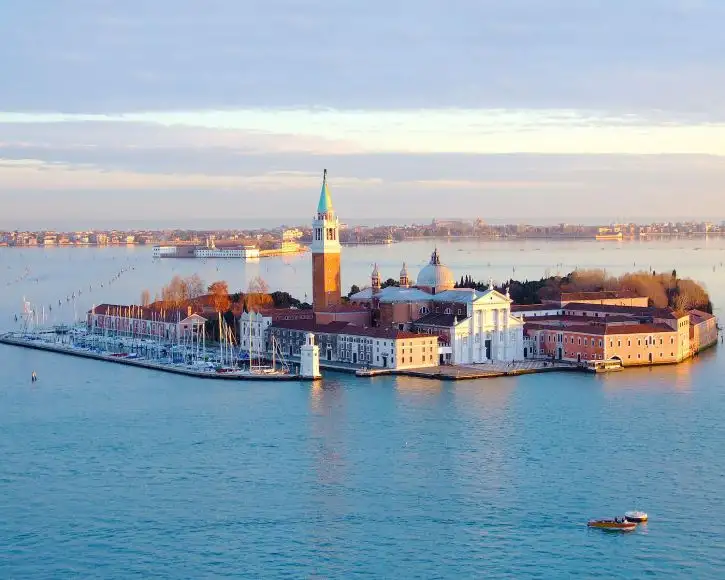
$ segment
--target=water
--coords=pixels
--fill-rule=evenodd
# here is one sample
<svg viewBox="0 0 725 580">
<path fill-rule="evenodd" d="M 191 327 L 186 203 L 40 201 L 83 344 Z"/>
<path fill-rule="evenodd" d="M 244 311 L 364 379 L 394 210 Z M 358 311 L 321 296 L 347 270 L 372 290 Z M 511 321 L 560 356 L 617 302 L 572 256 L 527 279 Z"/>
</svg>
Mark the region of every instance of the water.
<svg viewBox="0 0 725 580">
<path fill-rule="evenodd" d="M 725 565 L 724 473 L 725 355 L 720 347 L 680 366 L 633 370 L 606 376 L 555 374 L 455 383 L 389 377 L 365 380 L 329 373 L 322 384 L 215 383 L 0 346 L 0 547 L 0 578 L 359 577 L 429 578 L 434 577 L 619 577 L 720 578 Z M 134 267 L 113 283 L 76 301 L 80 312 L 88 301 L 134 301 L 143 287 L 157 288 L 173 274 L 199 270 L 207 282 L 220 277 L 243 289 L 256 273 L 296 294 L 309 292 L 309 257 L 244 264 L 228 262 L 152 262 L 145 250 L 123 249 L 0 250 L 0 318 L 11 326 L 22 295 L 46 303 L 98 280 L 106 280 L 124 264 Z M 640 265 L 704 280 L 717 306 L 723 305 L 723 240 L 618 244 L 527 242 L 439 244 L 443 258 L 457 274 L 472 273 L 476 277 L 537 276 L 575 266 L 605 266 L 614 273 Z M 405 256 L 412 270 L 430 254 L 429 242 L 382 247 L 345 248 L 343 282 L 364 284 L 371 260 L 381 262 L 384 276 L 395 277 Z M 585 528 L 587 518 L 617 515 L 634 508 L 648 511 L 652 522 L 631 535 L 612 535 Z M 33 274 L 8 287 L 29 265 Z M 30 370 L 37 370 L 40 381 L 31 386 Z"/>
</svg>

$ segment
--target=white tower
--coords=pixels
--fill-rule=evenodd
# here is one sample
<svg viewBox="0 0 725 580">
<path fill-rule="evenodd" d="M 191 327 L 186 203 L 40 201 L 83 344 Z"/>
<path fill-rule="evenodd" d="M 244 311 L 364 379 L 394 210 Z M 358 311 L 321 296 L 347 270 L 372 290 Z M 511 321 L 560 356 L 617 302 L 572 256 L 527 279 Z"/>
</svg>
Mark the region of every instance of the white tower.
<svg viewBox="0 0 725 580">
<path fill-rule="evenodd" d="M 305 336 L 305 344 L 301 346 L 300 369 L 301 376 L 305 378 L 317 378 L 321 377 L 319 363 L 319 346 L 316 345 L 314 341 L 314 333 L 307 333 Z"/>
</svg>

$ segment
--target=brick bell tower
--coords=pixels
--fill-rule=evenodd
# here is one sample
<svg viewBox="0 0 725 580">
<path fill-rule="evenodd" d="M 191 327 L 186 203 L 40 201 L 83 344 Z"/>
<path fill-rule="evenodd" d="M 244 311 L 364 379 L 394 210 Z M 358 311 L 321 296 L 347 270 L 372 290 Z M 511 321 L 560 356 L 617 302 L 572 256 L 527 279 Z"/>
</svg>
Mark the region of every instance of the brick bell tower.
<svg viewBox="0 0 725 580">
<path fill-rule="evenodd" d="M 323 174 L 323 182 L 316 216 L 312 223 L 312 242 L 311 246 L 312 258 L 313 293 L 313 311 L 325 311 L 329 306 L 341 303 L 341 293 L 340 256 L 341 248 L 339 238 L 339 220 L 335 213 L 326 181 L 326 168 Z"/>
</svg>

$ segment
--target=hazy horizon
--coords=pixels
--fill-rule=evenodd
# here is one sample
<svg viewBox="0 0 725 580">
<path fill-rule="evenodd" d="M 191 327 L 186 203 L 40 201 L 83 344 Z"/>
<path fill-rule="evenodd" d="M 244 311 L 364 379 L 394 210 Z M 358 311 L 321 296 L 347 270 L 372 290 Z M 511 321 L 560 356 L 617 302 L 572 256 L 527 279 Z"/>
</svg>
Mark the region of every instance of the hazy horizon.
<svg viewBox="0 0 725 580">
<path fill-rule="evenodd" d="M 34 221 L 27 219 L 11 223 L 0 219 L 0 231 L 57 231 L 120 230 L 168 230 L 172 229 L 191 230 L 234 230 L 275 229 L 281 227 L 300 227 L 309 226 L 310 219 L 298 218 L 273 217 L 235 220 L 226 218 L 212 219 L 198 219 L 190 218 L 175 220 L 136 220 L 130 219 L 110 220 L 70 219 L 60 220 L 49 218 Z M 620 218 L 602 219 L 598 221 L 594 218 L 585 219 L 569 218 L 543 220 L 535 217 L 518 219 L 510 218 L 483 220 L 490 225 L 514 225 L 551 226 L 563 223 L 570 225 L 593 226 L 621 223 L 635 223 L 640 224 L 661 223 L 673 221 L 708 221 L 718 224 L 725 222 L 725 220 L 709 218 L 696 218 L 679 220 L 639 218 Z M 433 218 L 368 218 L 362 217 L 346 219 L 341 215 L 341 223 L 347 227 L 366 226 L 408 226 L 429 224 Z M 455 216 L 438 216 L 434 219 L 470 222 L 477 218 Z"/>
<path fill-rule="evenodd" d="M 480 217 L 488 222 L 591 223 L 634 220 L 721 219 L 725 212 L 725 71 L 723 67 L 725 4 L 715 0 L 653 0 L 594 3 L 566 0 L 538 3 L 528 0 L 464 0 L 451 7 L 438 2 L 403 0 L 392 6 L 379 0 L 360 5 L 307 0 L 149 2 L 133 0 L 119 4 L 82 0 L 73 3 L 39 0 L 33 3 L 12 3 L 0 11 L 0 64 L 8 82 L 0 84 L 0 222 L 14 224 L 140 220 L 191 224 L 208 220 L 262 220 L 281 212 L 304 224 L 316 206 L 323 167 L 328 169 L 332 198 L 343 220 L 422 221 L 440 213 Z"/>
</svg>

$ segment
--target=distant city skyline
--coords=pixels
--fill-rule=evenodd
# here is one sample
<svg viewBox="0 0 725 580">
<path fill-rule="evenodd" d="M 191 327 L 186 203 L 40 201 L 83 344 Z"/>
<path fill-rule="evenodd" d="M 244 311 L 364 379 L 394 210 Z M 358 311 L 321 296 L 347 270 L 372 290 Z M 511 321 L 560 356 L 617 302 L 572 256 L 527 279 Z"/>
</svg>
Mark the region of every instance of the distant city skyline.
<svg viewBox="0 0 725 580">
<path fill-rule="evenodd" d="M 133 0 L 118 4 L 79 0 L 70 11 L 64 3 L 42 0 L 32 4 L 14 3 L 0 11 L 0 64 L 9 82 L 0 84 L 0 228 L 62 227 L 66 224 L 178 223 L 180 228 L 214 220 L 231 228 L 235 222 L 259 220 L 306 224 L 325 169 L 343 222 L 408 223 L 452 216 L 479 217 L 491 223 L 595 223 L 684 219 L 720 221 L 725 215 L 725 74 L 720 62 L 725 40 L 719 29 L 725 18 L 725 4 L 717 0 L 647 0 L 634 4 L 617 0 L 599 5 L 573 0 L 540 3 L 524 0 L 464 1 L 450 7 L 438 2 L 402 1 L 392 6 L 379 0 L 357 6 L 310 0 L 183 2 Z"/>
</svg>

